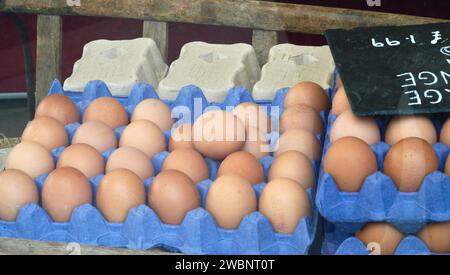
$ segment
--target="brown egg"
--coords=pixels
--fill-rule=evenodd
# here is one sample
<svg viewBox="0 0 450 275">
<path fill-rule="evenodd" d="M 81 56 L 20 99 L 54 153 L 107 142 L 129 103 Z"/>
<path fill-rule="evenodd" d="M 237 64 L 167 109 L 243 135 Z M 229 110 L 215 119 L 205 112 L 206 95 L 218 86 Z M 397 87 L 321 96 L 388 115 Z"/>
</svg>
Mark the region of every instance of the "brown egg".
<svg viewBox="0 0 450 275">
<path fill-rule="evenodd" d="M 141 151 L 135 148 L 131 147 L 121 147 L 113 152 L 110 156 L 107 162 L 105 172 L 108 173 L 114 170 L 119 168 L 128 169 L 133 172 L 137 175 L 143 180 L 147 179 L 153 176 L 154 171 L 152 163 L 150 158 L 145 154 Z"/>
<path fill-rule="evenodd" d="M 177 149 L 170 153 L 164 162 L 162 167 L 162 171 L 169 170 L 177 170 L 182 172 L 189 176 L 194 183 L 198 183 L 204 180 L 209 178 L 209 169 L 207 164 L 205 160 L 202 155 L 193 149 Z"/>
<path fill-rule="evenodd" d="M 276 149 L 274 153 L 275 157 L 276 157 L 287 151 L 293 150 L 298 151 L 306 155 L 309 159 L 314 160 L 319 160 L 321 156 L 321 146 L 316 136 L 308 131 L 300 129 L 296 129 L 290 130 L 282 134 L 277 142 Z"/>
<path fill-rule="evenodd" d="M 280 132 L 283 133 L 288 130 L 295 129 L 303 129 L 315 134 L 323 133 L 324 129 L 320 115 L 313 108 L 306 105 L 293 105 L 283 111 L 280 120 Z"/>
<path fill-rule="evenodd" d="M 49 175 L 45 181 L 42 190 L 42 205 L 43 207 L 55 222 L 68 222 L 70 219 L 74 210 L 78 207 L 84 204 L 92 204 L 92 188 L 87 178 L 77 169 L 70 167 L 64 167 L 62 168 L 58 168 L 51 173 Z"/>
<path fill-rule="evenodd" d="M 193 126 L 194 148 L 206 156 L 213 159 L 220 160 L 224 158 L 228 155 L 241 149 L 245 142 L 245 128 L 241 121 L 235 116 L 228 112 L 217 110 L 213 110 L 205 113 L 196 120 Z"/>
<path fill-rule="evenodd" d="M 342 87 L 337 90 L 337 91 L 333 99 L 332 106 L 332 113 L 336 116 L 338 116 L 342 113 L 348 110 L 352 110 L 347 96 L 344 88 Z"/>
<path fill-rule="evenodd" d="M 377 171 L 377 162 L 376 157 L 370 146 L 359 138 L 351 137 L 345 137 L 333 143 L 327 152 L 324 161 L 324 171 L 332 176 L 339 189 L 343 192 L 358 192 L 366 178 Z"/>
<path fill-rule="evenodd" d="M 271 181 L 280 178 L 288 178 L 295 181 L 301 185 L 305 190 L 309 188 L 315 188 L 315 174 L 313 166 L 310 159 L 302 153 L 295 151 L 287 151 L 275 158 L 272 163 L 269 173 L 268 179 Z"/>
<path fill-rule="evenodd" d="M 24 141 L 19 144 L 15 146 L 9 154 L 6 160 L 5 165 L 5 169 L 15 169 L 20 170 L 24 172 L 29 175 L 33 179 L 44 174 L 51 172 L 55 167 L 53 158 L 50 152 L 43 146 L 38 143 L 29 141 Z"/>
<path fill-rule="evenodd" d="M 101 122 L 97 121 L 89 121 L 82 124 L 76 131 L 72 139 L 72 144 L 77 144 L 82 143 L 90 145 L 100 152 L 104 152 L 108 150 L 108 149 L 117 148 L 117 139 L 113 129 L 107 125 Z"/>
<path fill-rule="evenodd" d="M 450 147 L 450 118 L 446 120 L 441 130 L 440 135 L 440 143 L 442 143 Z"/>
<path fill-rule="evenodd" d="M 285 234 L 292 234 L 295 230 L 302 218 L 311 215 L 311 203 L 305 189 L 300 186 L 297 182 L 286 178 L 279 178 L 269 182 L 263 190 L 259 202 L 259 210 L 272 224 L 274 231 Z"/>
<path fill-rule="evenodd" d="M 166 150 L 166 142 L 164 134 L 157 125 L 149 121 L 143 120 L 138 120 L 130 123 L 124 130 L 121 136 L 119 143 L 120 147 L 133 147 L 140 150 L 146 154 L 147 156 L 152 157 L 157 153 L 162 152 Z"/>
<path fill-rule="evenodd" d="M 256 195 L 250 183 L 245 179 L 234 174 L 227 174 L 216 179 L 207 193 L 206 204 L 206 210 L 211 213 L 219 227 L 226 229 L 234 229 L 238 228 L 243 218 L 251 213 L 256 211 L 257 207 L 257 202 Z"/>
<path fill-rule="evenodd" d="M 450 253 L 450 222 L 444 222 L 440 223 L 431 223 L 423 227 L 418 234 L 418 236 L 426 245 L 431 252 L 436 253 Z"/>
<path fill-rule="evenodd" d="M 361 240 L 368 248 L 374 249 L 376 250 L 371 252 L 377 254 L 379 251 L 379 255 L 394 255 L 396 250 L 402 239 L 406 236 L 393 226 L 387 223 L 381 222 L 378 223 L 369 223 L 365 225 L 362 229 L 355 234 L 357 238 Z"/>
<path fill-rule="evenodd" d="M 32 178 L 20 170 L 11 169 L 0 172 L 0 220 L 7 221 L 15 221 L 20 210 L 24 206 L 31 203 L 38 204 L 39 200 L 37 188 Z"/>
<path fill-rule="evenodd" d="M 156 213 L 163 223 L 177 225 L 182 223 L 187 213 L 192 210 L 201 207 L 201 203 L 200 194 L 192 180 L 182 172 L 174 170 L 165 170 L 155 177 L 150 189 L 148 201 L 149 201 L 149 205 Z"/>
<path fill-rule="evenodd" d="M 386 156 L 383 165 L 385 174 L 391 177 L 400 192 L 418 192 L 426 175 L 438 170 L 439 165 L 437 156 L 432 146 L 424 140 L 419 138 L 412 137 L 410 138 L 406 138 L 393 145 Z"/>
<path fill-rule="evenodd" d="M 252 184 L 256 184 L 264 182 L 264 171 L 262 166 L 258 159 L 250 153 L 242 151 L 238 151 L 229 155 L 224 159 L 219 168 L 217 173 L 217 177 L 228 174 L 235 174 L 244 178 L 248 180 Z"/>
<path fill-rule="evenodd" d="M 356 137 L 361 139 L 370 145 L 380 142 L 380 131 L 378 126 L 374 118 L 370 117 L 359 117 L 353 114 L 351 110 L 348 110 L 339 115 L 335 121 L 331 129 L 330 134 L 330 139 L 331 143 L 335 142 L 339 139 L 347 136 L 351 136 Z"/>
<path fill-rule="evenodd" d="M 58 121 L 50 117 L 39 117 L 28 123 L 21 137 L 22 141 L 33 141 L 38 143 L 50 150 L 60 147 L 67 146 L 69 142 L 68 135 L 63 125 Z"/>
<path fill-rule="evenodd" d="M 65 149 L 62 153 L 57 163 L 57 168 L 64 167 L 72 167 L 77 169 L 83 173 L 87 178 L 90 178 L 104 173 L 105 169 L 105 162 L 102 155 L 93 147 L 89 145 L 85 144 L 73 144 Z"/>
<path fill-rule="evenodd" d="M 256 157 L 258 159 L 269 155 L 270 151 L 270 146 L 269 142 L 264 133 L 253 127 L 249 127 L 246 131 L 246 141 L 243 147 L 242 146 L 242 151 L 245 151 L 250 153 Z"/>
<path fill-rule="evenodd" d="M 183 124 L 173 129 L 172 128 L 171 135 L 169 142 L 169 152 L 171 152 L 177 149 L 181 149 L 182 148 L 186 149 L 189 148 L 193 149 L 194 148 L 192 140 L 192 125 L 190 124 Z"/>
<path fill-rule="evenodd" d="M 386 131 L 385 142 L 391 145 L 396 143 L 405 138 L 412 137 L 416 137 L 421 138 L 427 141 L 428 143 L 433 144 L 437 142 L 437 135 L 436 130 L 432 121 L 428 117 L 424 116 L 400 116 L 394 118 L 390 121 Z"/>
<path fill-rule="evenodd" d="M 45 116 L 51 117 L 57 120 L 64 125 L 77 122 L 80 122 L 80 115 L 79 111 L 71 99 L 61 94 L 51 94 L 53 95 L 46 96 L 37 107 L 35 115 L 36 118 L 40 117 Z"/>
<path fill-rule="evenodd" d="M 96 203 L 98 209 L 109 222 L 116 223 L 121 223 L 125 221 L 130 210 L 140 205 L 146 204 L 146 193 L 144 185 L 141 179 L 134 173 L 126 169 L 117 169 L 104 176 L 97 190 Z"/>
<path fill-rule="evenodd" d="M 244 102 L 235 107 L 232 112 L 244 125 L 247 130 L 250 127 L 258 128 L 261 131 L 267 133 L 271 131 L 271 122 L 269 117 L 267 113 L 267 108 L 262 106 L 257 105 L 256 103 L 248 102 Z"/>
<path fill-rule="evenodd" d="M 323 88 L 319 85 L 313 82 L 305 81 L 297 84 L 290 89 L 286 95 L 284 103 L 284 108 L 289 108 L 290 106 L 302 104 L 314 108 L 317 112 L 326 111 L 330 109 L 330 102 L 329 98 Z"/>
<path fill-rule="evenodd" d="M 95 100 L 91 103 L 85 111 L 83 118 L 83 122 L 92 121 L 99 121 L 104 123 L 114 129 L 123 126 L 127 125 L 129 121 L 128 119 L 128 115 L 125 109 L 118 101 L 113 98 L 107 97 L 102 97 Z"/>
<path fill-rule="evenodd" d="M 133 112 L 132 116 L 131 121 L 142 120 L 146 120 L 150 121 L 154 123 L 164 132 L 171 129 L 173 122 L 171 115 L 171 111 L 169 107 L 162 101 L 158 99 L 146 99 L 138 104 Z"/>
</svg>

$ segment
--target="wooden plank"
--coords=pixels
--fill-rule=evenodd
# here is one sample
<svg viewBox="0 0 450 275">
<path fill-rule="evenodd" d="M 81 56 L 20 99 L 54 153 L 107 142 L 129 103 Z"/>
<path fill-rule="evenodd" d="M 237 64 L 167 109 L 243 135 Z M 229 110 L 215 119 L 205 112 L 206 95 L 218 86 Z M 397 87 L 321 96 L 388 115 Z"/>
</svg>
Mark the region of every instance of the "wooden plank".
<svg viewBox="0 0 450 275">
<path fill-rule="evenodd" d="M 167 22 L 145 21 L 144 20 L 143 27 L 143 37 L 152 38 L 156 43 L 160 51 L 164 61 L 167 62 L 168 50 L 168 24 Z"/>
<path fill-rule="evenodd" d="M 446 20 L 377 12 L 325 7 L 251 0 L 192 0 L 188 1 L 182 0 L 128 0 L 124 1 L 110 0 L 81 0 L 80 6 L 69 6 L 67 0 L 4 0 L 0 5 L 0 12 L 4 11 L 61 15 L 99 16 L 127 18 L 168 22 L 179 22 L 220 25 L 267 30 L 323 34 L 325 30 L 332 28 L 347 28 L 387 25 L 401 25 L 420 24 L 438 22 L 445 22 Z"/>
<path fill-rule="evenodd" d="M 256 52 L 259 62 L 261 66 L 265 64 L 267 61 L 270 49 L 274 46 L 278 44 L 278 37 L 277 32 L 273 31 L 257 30 L 253 30 L 252 39 L 252 44 Z"/>
<path fill-rule="evenodd" d="M 36 70 L 36 105 L 47 95 L 48 90 L 55 79 L 61 79 L 61 65 L 62 43 L 62 20 L 61 16 L 45 15 L 38 15 L 37 26 L 37 47 Z"/>
</svg>

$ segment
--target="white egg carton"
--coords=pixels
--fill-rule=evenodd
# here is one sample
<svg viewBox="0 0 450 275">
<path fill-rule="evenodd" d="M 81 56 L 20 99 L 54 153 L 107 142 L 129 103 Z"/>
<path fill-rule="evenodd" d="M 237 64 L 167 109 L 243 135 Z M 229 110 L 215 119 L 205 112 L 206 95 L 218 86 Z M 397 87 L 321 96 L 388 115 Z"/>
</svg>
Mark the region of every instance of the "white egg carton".
<svg viewBox="0 0 450 275">
<path fill-rule="evenodd" d="M 312 46 L 299 46 L 291 44 L 280 44 L 271 48 L 269 55 L 268 62 L 263 66 L 261 79 L 256 83 L 253 89 L 253 96 L 255 100 L 269 100 L 273 98 L 277 90 L 287 87 L 291 87 L 302 81 L 312 81 L 317 83 L 325 89 L 329 89 L 332 85 L 333 74 L 335 66 L 329 47 L 327 46 L 316 47 Z"/>
<path fill-rule="evenodd" d="M 105 82 L 113 96 L 128 96 L 133 86 L 138 83 L 147 83 L 156 88 L 161 79 L 166 75 L 168 67 L 164 62 L 160 52 L 155 42 L 149 38 L 139 38 L 132 40 L 120 40 L 116 41 L 104 40 L 98 40 L 90 42 L 84 46 L 82 58 L 74 64 L 73 73 L 64 83 L 64 90 L 71 91 L 82 92 L 89 81 L 94 80 L 101 80 Z"/>
<path fill-rule="evenodd" d="M 173 62 L 170 67 L 168 75 L 159 83 L 158 90 L 159 96 L 163 99 L 174 100 L 177 96 L 180 89 L 185 86 L 190 85 L 196 85 L 202 89 L 207 100 L 211 102 L 222 102 L 225 98 L 229 89 L 237 86 L 246 87 L 250 92 L 254 84 L 260 77 L 260 67 L 254 50 L 251 45 L 241 43 L 228 45 L 218 44 L 212 44 L 201 42 L 192 42 L 184 45 L 181 51 L 179 59 Z"/>
</svg>

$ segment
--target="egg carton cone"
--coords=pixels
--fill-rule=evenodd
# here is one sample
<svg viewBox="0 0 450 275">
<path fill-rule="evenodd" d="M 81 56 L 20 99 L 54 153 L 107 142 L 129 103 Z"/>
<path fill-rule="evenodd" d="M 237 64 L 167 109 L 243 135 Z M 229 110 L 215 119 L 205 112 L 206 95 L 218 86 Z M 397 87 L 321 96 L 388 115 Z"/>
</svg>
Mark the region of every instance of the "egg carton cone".
<svg viewBox="0 0 450 275">
<path fill-rule="evenodd" d="M 159 83 L 158 90 L 160 97 L 164 99 L 174 100 L 178 96 L 178 92 L 183 86 L 190 85 L 195 85 L 201 88 L 208 101 L 215 102 L 221 102 L 226 98 L 228 89 L 238 86 L 244 87 L 251 91 L 254 84 L 260 77 L 260 67 L 254 50 L 251 45 L 241 43 L 228 45 L 218 44 L 210 44 L 203 42 L 192 42 L 184 45 L 181 51 L 178 59 L 171 64 L 168 75 Z"/>
<path fill-rule="evenodd" d="M 335 65 L 330 50 L 328 46 L 315 47 L 311 46 L 299 46 L 291 44 L 279 44 L 270 49 L 268 61 L 263 67 L 261 73 L 261 79 L 254 85 L 253 92 L 253 97 L 257 100 L 265 100 L 273 98 L 274 94 L 281 88 L 287 87 L 291 87 L 302 81 L 311 81 L 320 85 L 325 89 L 331 88 L 333 83 L 333 76 Z"/>
<path fill-rule="evenodd" d="M 137 83 L 143 82 L 151 84 L 153 87 L 157 87 L 160 80 L 166 75 L 168 67 L 164 62 L 160 52 L 155 42 L 149 38 L 140 38 L 132 40 L 120 40 L 116 41 L 104 40 L 97 40 L 89 43 L 84 46 L 82 58 L 74 64 L 72 75 L 64 81 L 64 90 L 82 92 L 88 82 L 94 80 L 101 80 L 105 82 L 111 92 L 115 96 L 128 96 L 133 86 Z"/>
</svg>

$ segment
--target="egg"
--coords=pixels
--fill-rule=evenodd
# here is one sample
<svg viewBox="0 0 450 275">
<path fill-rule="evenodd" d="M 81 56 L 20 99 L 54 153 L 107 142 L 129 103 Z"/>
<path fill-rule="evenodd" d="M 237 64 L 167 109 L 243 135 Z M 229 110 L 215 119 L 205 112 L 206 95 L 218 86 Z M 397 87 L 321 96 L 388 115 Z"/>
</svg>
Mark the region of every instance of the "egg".
<svg viewBox="0 0 450 275">
<path fill-rule="evenodd" d="M 114 129 L 123 126 L 127 125 L 129 121 L 127 113 L 125 109 L 118 101 L 113 98 L 107 97 L 96 98 L 93 102 L 91 102 L 85 111 L 83 117 L 83 122 L 92 121 L 99 121 L 104 123 L 110 127 Z"/>
<path fill-rule="evenodd" d="M 235 174 L 244 178 L 252 184 L 256 184 L 264 182 L 264 171 L 262 166 L 258 159 L 250 153 L 243 151 L 239 151 L 229 155 L 224 159 L 219 168 L 217 173 L 217 177 L 228 174 Z"/>
<path fill-rule="evenodd" d="M 132 116 L 131 121 L 142 120 L 147 120 L 152 122 L 156 124 L 163 132 L 171 129 L 173 122 L 170 108 L 162 101 L 158 99 L 145 99 L 137 105 L 133 112 Z"/>
<path fill-rule="evenodd" d="M 351 110 L 351 106 L 347 97 L 345 89 L 342 87 L 337 90 L 337 91 L 333 99 L 332 106 L 332 111 L 333 115 L 338 116 L 342 113 L 346 111 Z"/>
<path fill-rule="evenodd" d="M 306 105 L 293 105 L 283 111 L 280 120 L 280 132 L 283 133 L 288 130 L 295 129 L 303 129 L 315 134 L 323 133 L 324 130 L 321 117 L 313 108 Z"/>
<path fill-rule="evenodd" d="M 171 136 L 169 140 L 169 152 L 171 152 L 177 149 L 186 148 L 184 149 L 189 148 L 193 149 L 194 148 L 192 140 L 192 124 L 183 124 L 171 130 Z"/>
<path fill-rule="evenodd" d="M 243 218 L 248 215 L 256 211 L 257 207 L 257 198 L 250 182 L 240 176 L 233 174 L 227 174 L 216 179 L 211 186 L 207 194 L 205 208 L 214 218 L 218 226 L 225 229 L 234 229 L 238 228 Z"/>
<path fill-rule="evenodd" d="M 98 188 L 96 198 L 96 205 L 99 210 L 108 221 L 114 223 L 123 223 L 126 219 L 130 210 L 140 205 L 146 204 L 146 193 L 144 185 L 141 179 L 134 173 L 126 169 L 116 169 L 105 175 L 102 179 Z"/>
<path fill-rule="evenodd" d="M 53 94 L 45 97 L 36 108 L 35 119 L 43 116 L 51 117 L 57 120 L 64 125 L 70 124 L 71 123 L 80 122 L 80 115 L 79 111 L 76 106 L 71 99 L 61 94 Z"/>
<path fill-rule="evenodd" d="M 335 142 L 339 139 L 347 136 L 351 136 L 359 138 L 364 141 L 370 145 L 380 142 L 380 131 L 378 126 L 374 118 L 370 117 L 360 117 L 353 114 L 351 110 L 348 110 L 339 115 L 333 124 L 330 133 L 330 139 L 331 143 Z"/>
<path fill-rule="evenodd" d="M 386 175 L 390 176 L 400 192 L 417 192 L 420 188 L 425 177 L 429 174 L 438 170 L 439 166 L 438 158 L 433 148 L 429 143 L 422 139 L 413 137 L 403 139 L 392 146 L 386 155 L 383 166 L 384 172 Z"/>
<path fill-rule="evenodd" d="M 315 188 L 315 181 L 316 179 L 314 169 L 310 159 L 302 153 L 295 151 L 286 151 L 274 159 L 271 166 L 269 171 L 268 180 L 271 181 L 280 178 L 288 178 L 296 182 L 302 186 L 305 190 L 309 188 Z"/>
<path fill-rule="evenodd" d="M 33 141 L 38 143 L 50 150 L 60 147 L 67 146 L 69 142 L 68 135 L 63 125 L 58 121 L 50 117 L 39 117 L 28 123 L 21 137 L 22 141 Z"/>
<path fill-rule="evenodd" d="M 217 160 L 222 160 L 228 155 L 241 149 L 245 142 L 245 127 L 241 121 L 231 113 L 219 110 L 210 110 L 197 118 L 193 126 L 194 148 L 207 157 Z"/>
<path fill-rule="evenodd" d="M 391 255 L 395 254 L 396 249 L 405 236 L 405 235 L 393 226 L 387 223 L 381 222 L 376 223 L 368 223 L 359 231 L 354 235 L 359 239 L 366 245 L 368 249 L 375 249 L 375 251 L 370 251 L 373 253 L 381 253 L 378 255 Z"/>
<path fill-rule="evenodd" d="M 78 207 L 84 204 L 91 204 L 93 195 L 91 186 L 87 178 L 77 169 L 70 167 L 61 167 L 63 168 L 58 168 L 48 175 L 42 188 L 42 206 L 55 222 L 68 222 L 70 219 L 74 210 Z"/>
<path fill-rule="evenodd" d="M 338 188 L 343 192 L 358 192 L 366 178 L 376 172 L 377 172 L 377 159 L 370 146 L 361 139 L 353 137 L 345 137 L 338 140 L 333 144 L 329 148 L 324 159 L 324 171 L 332 176 Z"/>
<path fill-rule="evenodd" d="M 85 144 L 73 144 L 68 147 L 63 151 L 58 160 L 57 165 L 58 168 L 65 167 L 72 167 L 77 169 L 83 173 L 87 178 L 90 178 L 104 173 L 105 169 L 105 162 L 103 156 L 93 147 L 89 145 Z"/>
<path fill-rule="evenodd" d="M 99 121 L 89 121 L 82 124 L 76 131 L 72 139 L 72 144 L 77 144 L 82 143 L 87 144 L 93 147 L 100 152 L 104 152 L 109 149 L 113 149 L 117 148 L 118 142 L 115 134 L 113 129 L 107 125 Z"/>
<path fill-rule="evenodd" d="M 0 220 L 7 221 L 15 221 L 20 210 L 24 206 L 31 203 L 38 204 L 39 202 L 38 190 L 33 179 L 29 176 L 20 170 L 12 169 L 0 172 Z"/>
<path fill-rule="evenodd" d="M 428 143 L 433 144 L 437 142 L 437 133 L 433 123 L 428 117 L 424 116 L 420 116 L 399 116 L 394 118 L 390 121 L 386 130 L 385 138 L 385 142 L 392 145 L 405 138 L 412 137 L 416 137 L 421 138 L 427 141 Z"/>
<path fill-rule="evenodd" d="M 425 226 L 419 231 L 418 236 L 425 244 L 431 252 L 436 253 L 450 253 L 450 222 L 444 222 L 440 223 L 431 223 Z"/>
<path fill-rule="evenodd" d="M 187 213 L 192 210 L 201 207 L 201 201 L 200 194 L 192 180 L 182 172 L 174 170 L 165 170 L 156 176 L 150 188 L 149 196 L 148 197 L 149 205 L 156 213 L 163 223 L 177 225 L 182 223 Z"/>
<path fill-rule="evenodd" d="M 330 109 L 330 101 L 328 96 L 323 88 L 319 85 L 313 82 L 305 81 L 297 84 L 290 89 L 286 95 L 284 102 L 284 108 L 289 108 L 290 106 L 297 105 L 301 104 L 309 106 L 313 108 L 318 112 L 326 111 Z"/>
<path fill-rule="evenodd" d="M 293 130 L 289 130 L 282 134 L 276 144 L 274 155 L 276 157 L 287 151 L 294 150 L 302 153 L 306 155 L 309 159 L 314 160 L 319 160 L 321 155 L 321 146 L 319 141 L 315 135 L 305 130 L 301 129 L 295 129 Z"/>
<path fill-rule="evenodd" d="M 169 170 L 177 170 L 182 172 L 189 176 L 194 183 L 198 183 L 204 180 L 209 178 L 209 168 L 205 160 L 202 155 L 193 149 L 177 149 L 170 153 L 164 161 L 162 168 L 162 171 Z"/>
<path fill-rule="evenodd" d="M 156 153 L 162 152 L 166 150 L 166 142 L 164 134 L 157 125 L 149 121 L 143 120 L 138 120 L 132 122 L 124 129 L 120 139 L 119 146 L 122 147 L 133 147 L 140 150 L 145 153 L 149 157 L 153 157 Z"/>
<path fill-rule="evenodd" d="M 444 144 L 450 147 L 450 119 L 447 119 L 443 125 L 443 126 L 440 133 L 440 143 Z"/>
<path fill-rule="evenodd" d="M 259 129 L 261 131 L 266 133 L 271 131 L 271 121 L 267 113 L 267 107 L 261 106 L 255 103 L 249 102 L 245 102 L 238 105 L 233 109 L 232 113 L 244 124 L 245 128 L 252 127 Z"/>
<path fill-rule="evenodd" d="M 108 173 L 116 169 L 128 169 L 133 172 L 137 175 L 143 180 L 147 179 L 153 176 L 154 170 L 151 160 L 148 156 L 141 151 L 135 148 L 131 147 L 121 147 L 113 152 L 108 159 L 106 165 L 105 172 Z"/>
<path fill-rule="evenodd" d="M 311 216 L 311 203 L 305 189 L 296 182 L 290 179 L 284 178 L 279 178 L 269 182 L 263 190 L 259 202 L 259 210 L 272 224 L 274 231 L 284 234 L 291 234 L 294 232 L 302 218 Z"/>
<path fill-rule="evenodd" d="M 246 130 L 246 140 L 243 147 L 242 146 L 242 151 L 245 151 L 250 153 L 259 159 L 261 158 L 269 155 L 271 151 L 270 145 L 268 140 L 265 134 L 257 129 L 258 128 L 250 127 Z"/>
<path fill-rule="evenodd" d="M 55 166 L 53 158 L 50 152 L 45 147 L 38 143 L 29 141 L 23 141 L 14 147 L 9 154 L 6 160 L 5 165 L 5 169 L 15 169 L 20 170 L 24 172 L 29 175 L 33 179 L 50 172 L 54 170 Z"/>
</svg>

